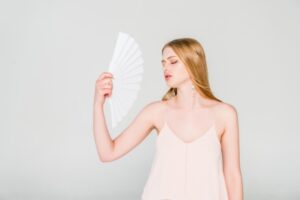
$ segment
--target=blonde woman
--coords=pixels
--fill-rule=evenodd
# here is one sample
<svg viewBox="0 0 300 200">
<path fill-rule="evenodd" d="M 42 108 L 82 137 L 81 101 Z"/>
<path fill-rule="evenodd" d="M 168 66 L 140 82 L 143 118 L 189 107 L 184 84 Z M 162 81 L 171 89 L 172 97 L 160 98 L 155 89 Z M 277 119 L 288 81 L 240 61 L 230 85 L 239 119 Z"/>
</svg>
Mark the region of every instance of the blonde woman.
<svg viewBox="0 0 300 200">
<path fill-rule="evenodd" d="M 123 156 L 143 141 L 154 128 L 158 134 L 156 141 L 156 152 L 148 179 L 144 187 L 141 199 L 146 200 L 243 200 L 242 176 L 240 167 L 239 130 L 237 111 L 232 105 L 225 103 L 213 95 L 209 83 L 205 54 L 203 48 L 199 42 L 192 38 L 180 38 L 170 41 L 162 47 L 162 64 L 164 76 L 169 89 L 160 101 L 152 102 L 145 106 L 129 126 L 113 140 L 107 128 L 103 111 L 103 106 L 106 96 L 112 95 L 112 74 L 107 72 L 102 73 L 96 82 L 94 104 L 94 136 L 99 157 L 102 162 L 110 162 Z"/>
</svg>

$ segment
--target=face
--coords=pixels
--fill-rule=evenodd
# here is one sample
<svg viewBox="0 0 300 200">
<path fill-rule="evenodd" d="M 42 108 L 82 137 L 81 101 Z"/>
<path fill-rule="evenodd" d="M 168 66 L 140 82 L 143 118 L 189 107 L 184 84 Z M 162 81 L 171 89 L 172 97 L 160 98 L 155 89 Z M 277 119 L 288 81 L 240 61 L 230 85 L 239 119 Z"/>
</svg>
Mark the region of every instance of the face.
<svg viewBox="0 0 300 200">
<path fill-rule="evenodd" d="M 162 64 L 164 76 L 165 79 L 167 84 L 171 87 L 176 88 L 182 84 L 190 80 L 189 75 L 184 64 L 183 64 L 179 58 L 175 53 L 171 47 L 166 47 L 163 52 L 162 59 Z"/>
</svg>

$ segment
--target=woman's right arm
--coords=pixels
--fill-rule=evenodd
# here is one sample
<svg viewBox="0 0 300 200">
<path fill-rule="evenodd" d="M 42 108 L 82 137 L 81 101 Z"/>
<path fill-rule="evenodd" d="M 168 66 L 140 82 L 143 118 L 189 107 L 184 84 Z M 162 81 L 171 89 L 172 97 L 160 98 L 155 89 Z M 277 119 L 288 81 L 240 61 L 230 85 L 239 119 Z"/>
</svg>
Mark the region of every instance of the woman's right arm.
<svg viewBox="0 0 300 200">
<path fill-rule="evenodd" d="M 105 101 L 105 97 L 111 95 L 112 89 L 112 85 L 105 85 L 105 83 L 109 82 L 112 84 L 111 77 L 112 79 L 112 74 L 108 72 L 103 72 L 97 80 L 96 85 L 94 101 L 93 121 L 93 125 L 94 137 L 96 145 L 99 158 L 102 162 L 109 162 L 117 159 L 121 157 L 127 153 L 140 143 L 150 133 L 154 127 L 154 116 L 157 116 L 159 102 L 151 103 L 144 107 L 130 125 L 124 130 L 114 139 L 112 139 L 109 133 L 106 123 L 104 114 L 103 105 Z"/>
</svg>

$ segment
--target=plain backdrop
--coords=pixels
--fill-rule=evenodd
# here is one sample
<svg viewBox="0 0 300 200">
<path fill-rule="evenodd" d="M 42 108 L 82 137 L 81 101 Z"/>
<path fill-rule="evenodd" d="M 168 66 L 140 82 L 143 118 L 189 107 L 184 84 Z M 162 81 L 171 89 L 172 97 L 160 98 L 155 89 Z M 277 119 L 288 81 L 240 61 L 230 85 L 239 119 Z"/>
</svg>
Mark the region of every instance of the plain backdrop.
<svg viewBox="0 0 300 200">
<path fill-rule="evenodd" d="M 92 126 L 93 102 L 95 81 L 101 73 L 107 70 L 112 55 L 118 32 L 123 31 L 133 36 L 140 46 L 145 63 L 144 77 L 137 100 L 127 116 L 110 134 L 114 138 L 124 130 L 144 106 L 150 102 L 159 100 L 168 89 L 164 80 L 160 62 L 162 46 L 169 40 L 181 37 L 193 37 L 203 45 L 206 54 L 211 88 L 216 96 L 237 109 L 239 118 L 241 162 L 245 200 L 283 200 L 300 199 L 299 125 L 300 47 L 300 2 L 295 0 L 281 1 L 222 1 L 180 0 L 150 1 L 143 0 L 109 1 L 74 0 L 32 1 L 13 0 L 0 2 L 0 87 L 1 91 L 0 106 L 0 200 L 27 199 L 86 199 L 135 200 L 139 199 L 148 176 L 155 150 L 154 145 L 156 134 L 155 130 L 134 149 L 123 157 L 110 163 L 99 162 L 94 141 Z M 106 102 L 106 121 L 110 120 L 110 113 Z"/>
</svg>

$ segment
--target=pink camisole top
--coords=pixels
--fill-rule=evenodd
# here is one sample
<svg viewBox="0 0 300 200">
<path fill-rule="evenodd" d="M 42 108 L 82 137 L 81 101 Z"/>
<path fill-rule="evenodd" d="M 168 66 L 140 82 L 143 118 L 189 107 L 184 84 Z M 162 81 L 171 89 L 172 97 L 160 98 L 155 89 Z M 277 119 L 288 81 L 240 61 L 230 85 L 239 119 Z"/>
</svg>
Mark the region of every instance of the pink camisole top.
<svg viewBox="0 0 300 200">
<path fill-rule="evenodd" d="M 142 192 L 142 200 L 228 200 L 228 196 L 223 171 L 223 166 L 221 148 L 221 146 L 218 138 L 214 119 L 214 122 L 209 129 L 191 142 L 187 142 L 181 139 L 170 127 L 166 121 L 165 122 L 156 139 L 155 146 L 155 153 L 149 176 Z"/>
</svg>

